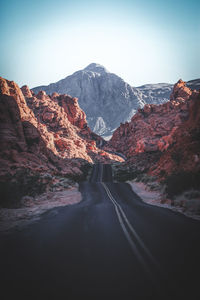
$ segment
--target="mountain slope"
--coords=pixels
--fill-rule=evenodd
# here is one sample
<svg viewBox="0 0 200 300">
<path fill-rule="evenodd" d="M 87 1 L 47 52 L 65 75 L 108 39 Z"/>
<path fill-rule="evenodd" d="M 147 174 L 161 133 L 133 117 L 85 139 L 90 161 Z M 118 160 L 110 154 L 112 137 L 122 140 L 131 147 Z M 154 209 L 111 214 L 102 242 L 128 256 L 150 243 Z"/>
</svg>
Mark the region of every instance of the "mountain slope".
<svg viewBox="0 0 200 300">
<path fill-rule="evenodd" d="M 160 83 L 156 84 L 148 84 L 138 87 L 137 87 L 143 95 L 143 100 L 148 104 L 161 104 L 168 101 L 173 88 L 173 84 L 163 83 Z"/>
<path fill-rule="evenodd" d="M 186 85 L 190 88 L 194 90 L 197 90 L 197 92 L 200 88 L 200 79 L 194 79 L 196 80 L 191 80 L 186 83 Z"/>
<path fill-rule="evenodd" d="M 93 131 L 101 135 L 107 136 L 112 134 L 113 131 L 123 122 L 130 121 L 131 117 L 135 114 L 138 108 L 142 108 L 147 103 L 162 103 L 168 100 L 172 89 L 172 85 L 164 84 L 144 86 L 137 88 L 132 87 L 122 79 L 116 75 L 107 71 L 103 66 L 93 63 L 84 69 L 76 72 L 73 74 L 55 83 L 53 83 L 47 86 L 41 86 L 31 89 L 36 93 L 43 89 L 48 94 L 52 94 L 53 92 L 69 94 L 75 97 L 78 97 L 80 106 L 85 112 L 89 126 Z"/>
</svg>

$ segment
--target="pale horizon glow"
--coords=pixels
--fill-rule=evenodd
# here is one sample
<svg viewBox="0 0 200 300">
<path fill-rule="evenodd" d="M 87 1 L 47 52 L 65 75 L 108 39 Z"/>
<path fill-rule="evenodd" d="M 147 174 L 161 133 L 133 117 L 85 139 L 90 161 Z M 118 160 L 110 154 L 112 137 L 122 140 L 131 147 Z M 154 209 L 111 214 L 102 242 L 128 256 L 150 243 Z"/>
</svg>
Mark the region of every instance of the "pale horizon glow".
<svg viewBox="0 0 200 300">
<path fill-rule="evenodd" d="M 162 82 L 173 83 L 181 78 L 186 81 L 200 77 L 200 61 L 199 56 L 200 52 L 198 10 L 199 6 L 198 1 L 191 1 L 188 5 L 187 1 L 148 1 L 144 0 L 138 1 L 93 1 L 87 0 L 83 1 L 77 0 L 72 2 L 68 1 L 58 0 L 56 2 L 45 0 L 41 2 L 37 1 L 30 1 L 20 0 L 16 1 L 1 2 L 2 11 L 0 17 L 1 28 L 5 28 L 1 33 L 1 42 L 0 76 L 16 81 L 20 86 L 27 84 L 32 88 L 39 85 L 46 85 L 64 78 L 94 62 L 102 65 L 111 72 L 116 74 L 133 86 L 138 86 L 149 83 L 157 83 Z"/>
</svg>

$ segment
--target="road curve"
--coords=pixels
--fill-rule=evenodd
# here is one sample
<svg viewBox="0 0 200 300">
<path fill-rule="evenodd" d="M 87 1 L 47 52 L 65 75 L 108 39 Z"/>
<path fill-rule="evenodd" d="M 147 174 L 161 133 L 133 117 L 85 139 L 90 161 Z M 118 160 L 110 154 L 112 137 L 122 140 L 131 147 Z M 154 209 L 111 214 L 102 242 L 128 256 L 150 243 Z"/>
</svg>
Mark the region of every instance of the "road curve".
<svg viewBox="0 0 200 300">
<path fill-rule="evenodd" d="M 199 255 L 200 251 L 200 223 L 175 212 L 143 203 L 139 197 L 133 192 L 128 184 L 122 183 L 113 183 L 112 178 L 112 170 L 110 165 L 95 164 L 89 182 L 80 182 L 79 187 L 84 200 L 78 204 L 62 208 L 56 208 L 45 214 L 41 220 L 19 231 L 1 237 L 0 257 L 2 280 L 2 293 L 6 294 L 3 299 L 22 299 L 124 299 L 200 299 L 199 280 L 196 274 L 200 269 Z"/>
</svg>

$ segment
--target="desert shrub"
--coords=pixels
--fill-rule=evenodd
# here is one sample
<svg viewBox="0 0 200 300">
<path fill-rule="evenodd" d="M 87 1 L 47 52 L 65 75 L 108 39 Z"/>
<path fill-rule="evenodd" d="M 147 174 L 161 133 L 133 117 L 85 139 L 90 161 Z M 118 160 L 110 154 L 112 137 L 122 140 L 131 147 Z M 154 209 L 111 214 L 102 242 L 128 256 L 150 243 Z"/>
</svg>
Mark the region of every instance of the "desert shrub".
<svg viewBox="0 0 200 300">
<path fill-rule="evenodd" d="M 199 191 L 195 190 L 188 190 L 190 191 L 186 191 L 184 194 L 184 195 L 187 199 L 191 199 L 200 198 L 200 189 Z"/>
<path fill-rule="evenodd" d="M 141 179 L 137 181 L 142 181 L 144 183 L 150 183 L 155 181 L 157 179 L 155 178 L 157 177 L 153 176 L 146 174 L 142 174 L 138 177 Z"/>
<path fill-rule="evenodd" d="M 178 164 L 180 163 L 182 158 L 182 154 L 179 152 L 174 152 L 171 154 L 171 158 Z"/>
<path fill-rule="evenodd" d="M 173 174 L 167 177 L 163 182 L 164 183 L 166 187 L 165 190 L 166 194 L 170 197 L 180 194 L 185 191 L 189 189 L 200 189 L 200 173 L 197 173 L 185 172 L 184 171 L 179 173 Z"/>
<path fill-rule="evenodd" d="M 79 182 L 86 181 L 87 179 L 88 174 L 91 169 L 92 169 L 92 165 L 89 163 L 85 163 L 80 166 L 81 174 L 75 174 L 77 173 L 72 174 L 68 174 L 65 176 L 75 182 Z"/>
<path fill-rule="evenodd" d="M 85 181 L 86 180 L 89 173 L 90 170 L 91 172 L 92 168 L 92 164 L 88 163 L 85 163 L 85 164 L 81 166 L 81 170 L 83 174 L 79 181 Z"/>
<path fill-rule="evenodd" d="M 132 180 L 140 176 L 141 175 L 141 171 L 134 169 L 122 169 L 118 168 L 120 169 L 115 170 L 113 176 L 114 180 L 120 182 L 124 182 L 130 180 Z"/>
<path fill-rule="evenodd" d="M 24 195 L 33 196 L 43 193 L 46 189 L 47 181 L 44 183 L 42 178 L 40 174 L 34 173 L 27 169 L 19 169 L 14 176 L 7 176 L 6 181 L 0 181 L 0 187 L 1 199 L 0 206 L 5 207 L 18 207 L 21 199 Z"/>
</svg>

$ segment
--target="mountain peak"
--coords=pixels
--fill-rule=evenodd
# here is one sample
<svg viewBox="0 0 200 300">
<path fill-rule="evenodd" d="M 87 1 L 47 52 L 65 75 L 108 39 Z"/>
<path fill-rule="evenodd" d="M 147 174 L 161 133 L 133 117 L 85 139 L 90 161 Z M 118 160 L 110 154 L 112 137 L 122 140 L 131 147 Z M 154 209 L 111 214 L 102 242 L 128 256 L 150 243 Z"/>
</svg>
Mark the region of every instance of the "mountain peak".
<svg viewBox="0 0 200 300">
<path fill-rule="evenodd" d="M 93 63 L 89 64 L 85 69 L 84 67 L 84 71 L 90 71 L 100 73 L 104 72 L 108 73 L 108 70 L 103 66 L 99 64 L 95 63 Z"/>
</svg>

